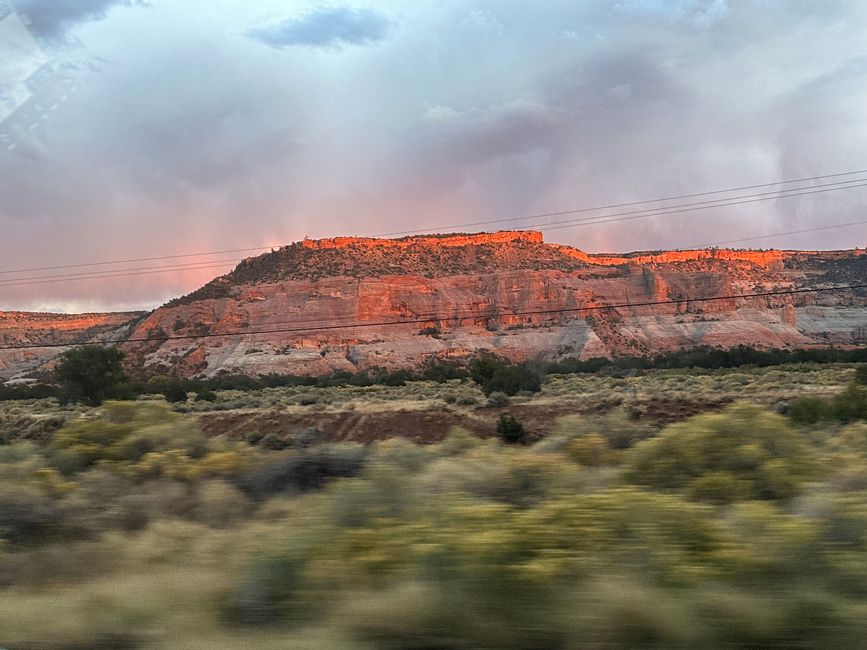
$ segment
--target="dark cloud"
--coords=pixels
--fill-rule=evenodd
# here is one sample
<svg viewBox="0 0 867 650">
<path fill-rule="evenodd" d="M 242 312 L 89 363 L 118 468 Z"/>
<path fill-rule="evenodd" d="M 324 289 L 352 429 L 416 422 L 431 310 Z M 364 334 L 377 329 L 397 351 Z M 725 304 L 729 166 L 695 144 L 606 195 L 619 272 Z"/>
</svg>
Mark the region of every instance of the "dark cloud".
<svg viewBox="0 0 867 650">
<path fill-rule="evenodd" d="M 316 10 L 297 18 L 290 18 L 273 25 L 253 28 L 246 33 L 249 37 L 272 47 L 279 48 L 294 46 L 337 48 L 347 45 L 368 45 L 384 39 L 392 25 L 391 19 L 383 13 L 369 9 L 355 9 L 343 7 L 329 7 Z"/>
<path fill-rule="evenodd" d="M 830 0 L 820 6 L 807 0 L 671 0 L 570 1 L 472 0 L 402 3 L 397 0 L 357 0 L 370 9 L 315 9 L 317 0 L 294 0 L 295 18 L 237 37 L 260 16 L 286 11 L 286 0 L 214 3 L 210 0 L 153 2 L 153 12 L 112 11 L 77 34 L 91 59 L 104 58 L 97 70 L 73 75 L 79 89 L 64 102 L 30 102 L 54 109 L 37 120 L 21 120 L 23 132 L 14 149 L 0 148 L 0 256 L 10 268 L 268 245 L 310 237 L 375 234 L 537 214 L 864 168 L 867 139 L 863 108 L 867 100 L 867 65 L 862 57 L 867 4 Z M 593 251 L 679 247 L 851 221 L 867 193 L 851 191 L 650 219 L 547 231 L 547 239 Z M 146 275 L 95 283 L 49 284 L 0 290 L 0 307 L 82 309 L 149 305 L 191 290 L 216 270 L 192 275 Z M 46 10 L 41 30 L 58 33 L 80 18 L 99 18 L 113 3 L 18 0 Z M 866 244 L 864 227 L 752 242 L 755 246 L 838 247 Z M 308 48 L 345 48 L 339 56 L 316 56 Z M 388 35 L 388 47 L 349 47 L 376 42 Z M 543 219 L 502 224 L 539 226 Z M 277 57 L 260 43 L 284 49 Z M 400 11 L 400 29 L 389 19 Z"/>
<path fill-rule="evenodd" d="M 61 37 L 74 25 L 85 21 L 104 19 L 111 7 L 120 6 L 145 5 L 145 0 L 13 0 L 13 4 L 18 13 L 27 20 L 33 33 L 47 39 L 56 39 Z"/>
</svg>

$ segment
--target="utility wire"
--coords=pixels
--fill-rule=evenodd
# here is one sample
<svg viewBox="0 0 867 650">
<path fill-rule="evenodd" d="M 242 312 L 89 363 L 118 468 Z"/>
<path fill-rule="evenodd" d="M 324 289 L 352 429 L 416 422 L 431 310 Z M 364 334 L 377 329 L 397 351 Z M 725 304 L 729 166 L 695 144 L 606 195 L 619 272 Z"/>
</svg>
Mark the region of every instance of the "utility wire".
<svg viewBox="0 0 867 650">
<path fill-rule="evenodd" d="M 80 275 L 76 275 L 69 277 L 61 276 L 56 279 L 28 281 L 20 282 L 6 282 L 0 281 L 0 288 L 22 286 L 45 284 L 51 284 L 59 282 L 69 282 L 98 279 L 146 275 L 158 273 L 175 272 L 193 270 L 204 270 L 218 268 L 226 269 L 226 263 L 198 266 L 192 266 L 176 268 L 162 268 L 154 270 L 139 271 L 135 272 L 111 273 L 84 276 Z"/>
<path fill-rule="evenodd" d="M 857 170 L 757 184 L 742 186 L 696 193 L 685 194 L 623 203 L 581 208 L 573 210 L 528 215 L 521 217 L 507 218 L 440 226 L 424 229 L 376 234 L 371 237 L 386 237 L 430 232 L 434 230 L 442 231 L 465 227 L 536 219 L 569 214 L 574 214 L 635 206 L 650 203 L 684 199 L 792 184 L 849 176 L 867 173 L 867 169 Z M 253 252 L 269 250 L 280 246 L 261 246 L 257 247 L 240 248 L 172 255 L 166 255 L 59 265 L 0 270 L 0 275 L 87 267 L 197 257 L 235 253 Z"/>
<path fill-rule="evenodd" d="M 814 186 L 807 191 L 802 188 L 754 194 L 671 206 L 664 208 L 623 212 L 541 224 L 538 228 L 544 231 L 633 220 L 763 201 L 802 196 L 846 189 L 867 188 L 867 179 L 861 178 L 852 180 Z M 113 278 L 165 272 L 173 270 L 179 271 L 212 268 L 225 268 L 219 264 L 237 263 L 242 260 L 208 260 L 180 265 L 160 267 L 144 267 L 41 276 L 0 280 L 0 287 L 26 286 L 36 284 L 48 284 L 57 281 L 65 282 L 97 278 Z M 772 236 L 781 236 L 785 234 L 797 234 L 857 225 L 862 222 L 777 234 Z M 766 238 L 756 237 L 731 241 L 735 242 Z M 135 271 L 147 271 L 143 273 Z"/>
<path fill-rule="evenodd" d="M 0 270 L 0 274 L 14 274 L 18 273 L 65 269 L 107 265 L 176 259 L 224 254 L 261 251 L 280 247 L 278 246 L 262 246 L 257 247 L 232 249 L 204 252 L 136 258 L 127 259 L 73 264 L 16 269 Z"/>
<path fill-rule="evenodd" d="M 311 327 L 271 329 L 230 333 L 212 333 L 184 335 L 172 335 L 160 337 L 131 338 L 125 340 L 103 342 L 117 344 L 159 342 L 208 338 L 226 338 L 251 336 L 268 334 L 324 331 L 425 323 L 434 320 L 464 320 L 469 318 L 492 319 L 508 316 L 547 315 L 577 312 L 584 312 L 676 304 L 719 301 L 780 296 L 844 291 L 867 288 L 867 283 L 843 286 L 780 290 L 766 292 L 734 294 L 722 296 L 688 298 L 673 300 L 650 301 L 539 310 L 502 312 L 491 314 L 474 313 L 462 316 L 444 315 L 440 318 L 421 318 Z M 0 346 L 0 350 L 64 348 L 75 347 L 94 343 L 32 344 L 6 346 Z"/>
<path fill-rule="evenodd" d="M 852 222 L 795 230 L 784 232 L 780 232 L 758 236 L 720 241 L 705 245 L 700 247 L 709 247 L 774 238 L 796 234 L 803 234 L 849 227 L 860 225 L 867 225 L 867 220 L 861 220 Z"/>
<path fill-rule="evenodd" d="M 554 223 L 550 227 L 543 225 L 538 230 L 546 231 L 583 226 L 636 220 L 659 216 L 693 211 L 698 210 L 732 206 L 784 198 L 788 198 L 856 188 L 867 187 L 867 182 L 862 184 L 807 191 L 788 194 L 781 194 L 769 197 L 755 198 L 743 200 L 735 200 L 725 203 L 718 203 L 701 207 L 691 207 L 661 211 L 648 214 L 641 214 L 634 216 L 621 216 L 617 213 L 593 218 L 597 221 L 583 221 L 579 220 Z M 631 213 L 619 213 L 626 215 Z"/>
<path fill-rule="evenodd" d="M 536 214 L 527 216 L 489 220 L 433 227 L 434 228 L 393 232 L 378 234 L 373 237 L 387 237 L 453 229 L 458 228 L 527 220 L 612 209 L 616 209 L 635 206 L 650 203 L 700 197 L 768 187 L 862 174 L 867 173 L 866 169 L 853 171 L 759 184 L 695 193 L 623 203 Z"/>
<path fill-rule="evenodd" d="M 84 279 L 95 278 L 111 274 L 140 271 L 166 271 L 191 270 L 206 265 L 229 264 L 235 264 L 241 261 L 238 257 L 233 259 L 207 260 L 160 266 L 143 266 L 112 270 L 94 271 L 85 271 L 66 274 L 56 274 L 14 278 L 0 279 L 0 286 L 34 280 L 69 278 L 80 278 Z"/>
</svg>

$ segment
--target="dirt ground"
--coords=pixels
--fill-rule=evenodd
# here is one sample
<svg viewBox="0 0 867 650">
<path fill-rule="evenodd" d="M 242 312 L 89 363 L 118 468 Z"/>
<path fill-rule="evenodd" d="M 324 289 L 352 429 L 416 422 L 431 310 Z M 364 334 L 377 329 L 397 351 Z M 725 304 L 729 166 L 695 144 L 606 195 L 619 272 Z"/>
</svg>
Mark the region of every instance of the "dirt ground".
<svg viewBox="0 0 867 650">
<path fill-rule="evenodd" d="M 248 439 L 250 435 L 288 437 L 312 427 L 323 433 L 327 441 L 366 443 L 400 437 L 423 444 L 440 442 L 453 427 L 461 427 L 480 437 L 495 436 L 497 418 L 503 413 L 510 413 L 520 421 L 534 437 L 544 437 L 555 425 L 559 418 L 570 415 L 602 414 L 620 406 L 626 408 L 640 419 L 661 425 L 684 419 L 703 412 L 721 409 L 732 400 L 653 398 L 623 402 L 617 399 L 594 403 L 580 402 L 527 403 L 498 408 L 483 407 L 474 409 L 439 407 L 376 412 L 332 411 L 289 412 L 280 410 L 206 413 L 199 416 L 202 429 L 210 436 L 225 435 L 232 439 Z"/>
</svg>

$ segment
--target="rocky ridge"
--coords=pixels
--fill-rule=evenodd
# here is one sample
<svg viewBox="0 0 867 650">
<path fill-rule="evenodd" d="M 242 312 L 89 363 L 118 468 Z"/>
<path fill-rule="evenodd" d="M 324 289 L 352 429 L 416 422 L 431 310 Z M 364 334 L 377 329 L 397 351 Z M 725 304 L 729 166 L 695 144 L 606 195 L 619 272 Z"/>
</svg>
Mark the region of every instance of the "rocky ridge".
<svg viewBox="0 0 867 650">
<path fill-rule="evenodd" d="M 695 345 L 785 347 L 867 343 L 867 292 L 853 291 L 708 301 L 700 298 L 846 284 L 867 279 L 865 250 L 821 252 L 708 249 L 595 255 L 566 246 L 545 243 L 540 232 L 510 231 L 495 233 L 410 237 L 399 239 L 341 238 L 302 241 L 242 262 L 234 271 L 155 311 L 137 325 L 132 338 L 190 337 L 176 340 L 124 344 L 131 370 L 142 373 L 215 374 L 220 372 L 313 374 L 378 367 L 419 366 L 432 357 L 463 359 L 484 348 L 513 359 L 609 356 L 652 353 Z"/>
<path fill-rule="evenodd" d="M 8 380 L 42 367 L 70 346 L 86 342 L 118 340 L 124 337 L 135 320 L 144 316 L 144 312 L 67 314 L 0 311 L 0 378 Z M 18 349 L 2 350 L 4 346 L 26 346 Z"/>
</svg>

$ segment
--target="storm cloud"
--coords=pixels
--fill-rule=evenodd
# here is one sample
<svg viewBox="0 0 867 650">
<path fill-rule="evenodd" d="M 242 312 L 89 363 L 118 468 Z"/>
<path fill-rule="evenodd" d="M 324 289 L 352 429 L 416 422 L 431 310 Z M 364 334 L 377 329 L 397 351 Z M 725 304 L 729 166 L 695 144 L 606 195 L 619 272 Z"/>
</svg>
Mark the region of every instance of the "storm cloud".
<svg viewBox="0 0 867 650">
<path fill-rule="evenodd" d="M 329 7 L 315 10 L 296 18 L 289 18 L 272 25 L 256 27 L 246 31 L 249 37 L 275 48 L 298 46 L 336 48 L 347 45 L 366 45 L 385 39 L 392 23 L 385 14 L 369 9 L 355 9 L 344 7 Z"/>
<path fill-rule="evenodd" d="M 123 5 L 127 6 L 144 4 L 144 0 L 12 0 L 13 6 L 19 14 L 27 20 L 35 35 L 48 39 L 56 39 L 62 37 L 68 29 L 77 24 L 88 21 L 104 19 L 112 7 Z"/>
<path fill-rule="evenodd" d="M 147 9 L 58 0 L 37 4 L 56 10 L 40 29 L 71 30 L 98 67 L 76 76 L 77 91 L 48 115 L 23 123 L 13 149 L 0 148 L 0 254 L 2 270 L 270 245 L 311 237 L 377 234 L 503 219 L 502 227 L 547 227 L 547 239 L 595 251 L 682 247 L 853 221 L 860 217 L 867 192 L 857 189 L 628 222 L 562 227 L 529 215 L 867 168 L 867 70 L 863 46 L 867 5 L 833 0 L 820 5 L 802 1 L 643 0 L 527 3 L 519 0 L 445 0 L 433 4 L 382 0 L 328 7 L 306 1 L 258 0 L 248 3 L 164 0 Z M 0 308 L 104 309 L 149 306 L 193 289 L 220 271 L 222 256 L 209 256 L 216 268 L 96 280 L 16 286 L 0 285 Z M 850 247 L 867 244 L 867 229 L 858 227 L 749 242 L 751 246 Z M 0 280 L 38 274 L 0 275 Z"/>
</svg>

